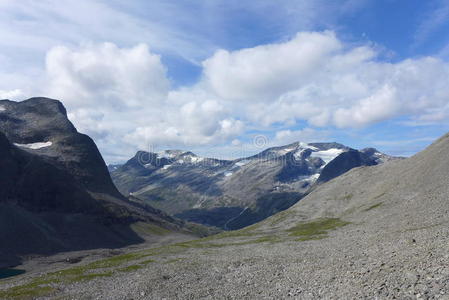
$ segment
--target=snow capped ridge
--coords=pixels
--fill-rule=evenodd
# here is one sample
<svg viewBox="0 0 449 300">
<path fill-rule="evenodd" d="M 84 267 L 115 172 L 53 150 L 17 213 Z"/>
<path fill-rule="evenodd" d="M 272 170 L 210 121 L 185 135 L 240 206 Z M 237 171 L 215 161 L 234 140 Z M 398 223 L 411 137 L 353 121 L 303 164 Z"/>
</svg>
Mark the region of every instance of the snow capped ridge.
<svg viewBox="0 0 449 300">
<path fill-rule="evenodd" d="M 322 159 L 325 165 L 342 153 L 350 150 L 351 148 L 338 143 L 333 142 L 329 143 L 307 143 L 298 141 L 287 145 L 269 148 L 247 159 L 275 159 L 283 157 L 287 155 L 291 155 L 296 160 L 301 160 L 311 158 L 318 158 Z"/>
<path fill-rule="evenodd" d="M 187 167 L 195 167 L 202 168 L 226 166 L 232 164 L 232 161 L 216 159 L 214 158 L 201 157 L 190 151 L 176 150 L 162 150 L 164 151 L 154 152 L 138 151 L 135 156 L 138 162 L 142 165 L 148 169 L 155 169 L 153 168 L 164 170 L 175 169 L 182 166 Z"/>
</svg>

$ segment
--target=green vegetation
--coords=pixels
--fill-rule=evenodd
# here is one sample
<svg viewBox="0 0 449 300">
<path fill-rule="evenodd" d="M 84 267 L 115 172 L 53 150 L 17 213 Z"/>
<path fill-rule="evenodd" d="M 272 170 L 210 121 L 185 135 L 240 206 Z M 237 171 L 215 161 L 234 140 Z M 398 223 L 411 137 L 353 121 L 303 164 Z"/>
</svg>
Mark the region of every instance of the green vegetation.
<svg viewBox="0 0 449 300">
<path fill-rule="evenodd" d="M 421 230 L 424 230 L 432 228 L 446 224 L 448 224 L 449 222 L 442 222 L 438 223 L 430 225 L 417 227 L 411 228 L 406 229 L 402 231 L 398 231 L 401 232 L 409 232 Z"/>
<path fill-rule="evenodd" d="M 113 275 L 113 272 L 111 271 L 103 273 L 97 273 L 81 274 L 78 276 L 67 278 L 66 282 L 70 283 L 84 281 L 88 281 L 96 278 L 105 277 L 109 277 Z"/>
<path fill-rule="evenodd" d="M 340 199 L 342 200 L 349 200 L 353 198 L 353 194 L 352 193 L 348 193 L 350 194 L 347 194 Z"/>
<path fill-rule="evenodd" d="M 159 235 L 161 236 L 164 235 L 171 233 L 171 231 L 167 229 L 148 223 L 138 222 L 131 225 L 131 228 L 138 233 L 144 234 Z"/>
<path fill-rule="evenodd" d="M 365 211 L 369 211 L 376 208 L 380 207 L 380 206 L 384 203 L 381 202 L 377 203 L 371 206 L 364 210 Z"/>
<path fill-rule="evenodd" d="M 202 241 L 203 239 L 186 242 L 180 243 L 173 245 L 176 246 L 186 248 L 218 248 L 232 246 L 236 246 L 252 244 L 263 243 L 267 242 L 272 243 L 278 242 L 279 240 L 280 239 L 275 236 L 264 236 L 254 239 L 245 240 L 240 242 L 231 242 L 225 243 L 227 242 L 213 243 L 209 242 L 205 243 Z"/>
<path fill-rule="evenodd" d="M 376 196 L 371 200 L 373 200 L 377 199 L 385 195 L 387 192 L 386 191 Z"/>
<path fill-rule="evenodd" d="M 280 212 L 275 215 L 271 218 L 270 219 L 271 223 L 269 224 L 272 226 L 274 226 L 279 224 L 285 220 L 290 216 L 294 213 L 293 212 L 288 210 L 286 210 L 281 212 Z"/>
<path fill-rule="evenodd" d="M 305 241 L 316 240 L 320 240 L 328 237 L 328 235 L 324 234 L 323 235 L 311 236 L 307 236 L 301 237 L 295 240 L 296 241 Z"/>
<path fill-rule="evenodd" d="M 319 239 L 326 238 L 329 230 L 333 230 L 340 227 L 350 224 L 350 222 L 343 221 L 338 218 L 327 218 L 323 219 L 320 219 L 304 223 L 301 223 L 287 230 L 290 234 L 288 235 L 292 236 L 299 237 L 298 241 L 316 240 Z"/>
<path fill-rule="evenodd" d="M 4 291 L 0 291 L 0 299 L 30 299 L 46 295 L 47 295 L 55 290 L 51 287 L 46 284 L 50 283 L 41 279 L 36 279 L 29 283 L 19 286 L 13 287 L 9 289 Z"/>
<path fill-rule="evenodd" d="M 46 275 L 33 279 L 31 282 L 4 290 L 0 290 L 0 299 L 31 299 L 36 297 L 48 295 L 54 291 L 53 284 L 64 284 L 90 280 L 103 277 L 109 277 L 113 275 L 114 271 L 112 268 L 126 264 L 132 261 L 137 261 L 154 254 L 150 251 L 146 252 L 131 253 L 120 255 L 90 263 L 86 265 L 63 270 L 46 274 Z M 149 263 L 154 262 L 154 260 L 148 259 L 137 264 L 131 265 L 116 269 L 115 271 L 122 272 L 127 272 L 136 270 Z"/>
<path fill-rule="evenodd" d="M 270 235 L 263 235 L 253 231 L 258 228 L 256 224 L 240 230 L 226 232 L 200 239 L 150 249 L 137 252 L 119 255 L 89 263 L 88 264 L 50 273 L 34 279 L 27 283 L 4 290 L 0 290 L 0 299 L 32 299 L 38 297 L 50 295 L 55 289 L 58 284 L 68 284 L 82 281 L 86 281 L 104 277 L 109 277 L 119 272 L 132 272 L 144 267 L 147 264 L 155 262 L 155 260 L 148 258 L 158 255 L 163 255 L 176 254 L 191 248 L 200 248 L 211 249 L 230 246 L 235 246 L 262 243 L 275 243 L 282 240 L 278 237 Z M 250 237 L 241 241 L 226 241 L 227 238 L 234 238 L 236 237 Z M 166 263 L 174 262 L 184 258 L 178 258 L 175 260 L 167 261 Z"/>
</svg>

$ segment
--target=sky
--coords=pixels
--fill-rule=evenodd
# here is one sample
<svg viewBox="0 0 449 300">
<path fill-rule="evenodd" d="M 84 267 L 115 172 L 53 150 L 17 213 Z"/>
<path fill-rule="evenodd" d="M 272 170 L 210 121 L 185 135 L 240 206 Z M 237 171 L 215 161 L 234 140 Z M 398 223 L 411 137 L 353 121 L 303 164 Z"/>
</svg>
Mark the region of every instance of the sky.
<svg viewBox="0 0 449 300">
<path fill-rule="evenodd" d="M 132 157 L 137 150 L 184 149 L 205 156 L 223 158 L 249 156 L 267 147 L 288 144 L 296 141 L 309 142 L 336 141 L 357 149 L 372 147 L 391 155 L 409 156 L 423 149 L 440 136 L 449 131 L 449 2 L 444 0 L 245 0 L 137 0 L 133 1 L 115 0 L 0 0 L 0 99 L 23 100 L 37 95 L 61 100 L 67 109 L 69 118 L 80 131 L 93 137 L 107 163 L 121 163 Z"/>
</svg>

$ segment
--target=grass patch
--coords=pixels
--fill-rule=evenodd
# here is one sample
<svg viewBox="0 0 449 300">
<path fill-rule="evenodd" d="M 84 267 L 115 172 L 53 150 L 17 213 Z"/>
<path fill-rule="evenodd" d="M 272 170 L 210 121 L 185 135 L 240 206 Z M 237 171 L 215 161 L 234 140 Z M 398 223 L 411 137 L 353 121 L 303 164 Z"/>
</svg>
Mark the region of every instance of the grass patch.
<svg viewBox="0 0 449 300">
<path fill-rule="evenodd" d="M 142 265 L 147 265 L 147 264 L 155 262 L 155 260 L 151 259 L 146 260 L 139 263 Z"/>
<path fill-rule="evenodd" d="M 384 202 L 380 202 L 378 203 L 373 205 L 363 210 L 365 211 L 369 211 L 376 208 L 380 207 L 383 203 Z"/>
<path fill-rule="evenodd" d="M 290 212 L 292 211 L 285 210 L 285 211 L 280 212 L 272 217 L 272 219 L 270 225 L 273 226 L 274 226 L 279 224 L 285 220 L 294 213 Z"/>
<path fill-rule="evenodd" d="M 105 277 L 109 277 L 113 275 L 113 273 L 111 270 L 110 272 L 102 273 L 96 273 L 82 274 L 78 276 L 72 277 L 71 278 L 66 280 L 67 283 L 73 283 L 83 281 L 88 281 L 97 278 Z"/>
<path fill-rule="evenodd" d="M 186 242 L 176 244 L 173 246 L 176 246 L 184 248 L 219 248 L 231 246 L 236 246 L 252 244 L 263 243 L 269 242 L 270 243 L 274 243 L 279 241 L 279 238 L 275 236 L 264 236 L 254 239 L 247 240 L 240 242 L 231 242 L 225 243 L 227 242 L 216 243 L 208 242 L 204 242 L 204 239 L 202 239 Z"/>
<path fill-rule="evenodd" d="M 431 225 L 424 226 L 411 228 L 406 229 L 402 231 L 399 232 L 411 232 L 420 230 L 424 230 L 429 229 L 442 225 L 448 222 L 441 222 L 443 223 L 439 223 Z"/>
<path fill-rule="evenodd" d="M 157 225 L 140 222 L 138 222 L 131 225 L 131 228 L 135 231 L 142 234 L 158 235 L 160 236 L 165 235 L 171 233 L 171 231 L 167 229 L 157 226 Z"/>
<path fill-rule="evenodd" d="M 340 199 L 342 200 L 349 200 L 353 198 L 353 194 L 351 193 L 349 194 L 347 194 Z"/>
<path fill-rule="evenodd" d="M 321 234 L 323 235 L 311 236 L 304 236 L 297 239 L 294 240 L 296 241 L 304 241 L 315 240 L 319 240 L 327 238 L 329 236 L 326 234 Z"/>
<path fill-rule="evenodd" d="M 298 241 L 314 240 L 326 238 L 328 231 L 337 229 L 338 228 L 350 224 L 350 222 L 343 221 L 338 218 L 326 218 L 324 219 L 320 219 L 304 223 L 301 223 L 287 230 L 290 236 L 299 237 Z"/>
<path fill-rule="evenodd" d="M 152 253 L 140 252 L 120 255 L 90 263 L 86 265 L 49 273 L 43 276 L 33 279 L 28 283 L 10 288 L 6 290 L 0 290 L 0 299 L 32 299 L 34 298 L 48 295 L 55 291 L 52 285 L 59 284 L 68 284 L 83 281 L 87 281 L 99 278 L 112 276 L 114 274 L 114 270 L 104 270 L 120 266 L 131 261 L 137 261 L 153 254 Z M 128 272 L 136 270 L 140 268 L 144 265 L 154 261 L 155 260 L 148 260 L 141 262 L 141 265 L 136 264 L 116 269 L 115 271 L 122 272 Z"/>
<path fill-rule="evenodd" d="M 55 290 L 55 285 L 62 284 L 68 284 L 83 281 L 87 281 L 99 278 L 112 276 L 117 272 L 131 272 L 142 268 L 147 264 L 155 262 L 150 256 L 176 254 L 181 252 L 188 248 L 205 248 L 207 249 L 261 243 L 273 243 L 280 240 L 274 236 L 262 236 L 252 231 L 257 228 L 257 225 L 253 225 L 240 230 L 220 233 L 220 234 L 196 240 L 163 246 L 137 252 L 119 255 L 89 263 L 83 266 L 78 266 L 60 271 L 52 272 L 37 278 L 32 279 L 30 282 L 4 290 L 0 290 L 0 299 L 31 299 L 51 295 Z M 254 237 L 256 238 L 240 242 L 220 243 L 214 242 L 222 239 L 236 237 Z"/>
<path fill-rule="evenodd" d="M 113 256 L 113 257 L 97 261 L 86 265 L 86 267 L 91 269 L 108 268 L 119 266 L 128 262 L 131 261 L 137 260 L 150 256 L 151 254 L 143 252 L 133 252 L 135 253 L 130 253 L 121 255 Z"/>
<path fill-rule="evenodd" d="M 54 288 L 45 284 L 49 283 L 39 280 L 35 280 L 30 283 L 19 286 L 13 287 L 7 290 L 0 291 L 0 299 L 31 299 L 47 295 L 54 291 Z"/>
<path fill-rule="evenodd" d="M 379 194 L 372 199 L 373 200 L 380 198 L 386 194 L 388 192 L 384 191 L 386 192 L 381 192 L 383 193 Z"/>
</svg>

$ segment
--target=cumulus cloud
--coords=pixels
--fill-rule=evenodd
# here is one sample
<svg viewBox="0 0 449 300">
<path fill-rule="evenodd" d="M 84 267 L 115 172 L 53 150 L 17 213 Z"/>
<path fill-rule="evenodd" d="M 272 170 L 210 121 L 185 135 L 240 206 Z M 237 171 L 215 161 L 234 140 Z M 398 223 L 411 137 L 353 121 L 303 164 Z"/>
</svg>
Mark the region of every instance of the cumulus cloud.
<svg viewBox="0 0 449 300">
<path fill-rule="evenodd" d="M 48 91 L 57 97 L 64 97 L 69 105 L 73 107 L 84 107 L 90 103 L 97 107 L 105 104 L 120 109 L 143 106 L 149 103 L 160 103 L 165 99 L 169 89 L 169 82 L 166 76 L 166 69 L 161 62 L 159 55 L 152 54 L 149 50 L 147 45 L 141 44 L 129 49 L 121 49 L 111 43 L 105 43 L 100 45 L 89 45 L 80 49 L 74 50 L 62 46 L 53 48 L 48 52 L 46 60 L 46 67 L 50 85 Z"/>
<path fill-rule="evenodd" d="M 47 95 L 62 100 L 69 110 L 69 117 L 75 124 L 79 130 L 93 136 L 101 147 L 109 149 L 113 146 L 125 149 L 145 148 L 150 145 L 161 146 L 185 147 L 225 141 L 240 134 L 243 129 L 243 122 L 232 117 L 230 112 L 217 100 L 197 89 L 190 89 L 171 91 L 165 68 L 159 56 L 151 52 L 147 45 L 141 44 L 131 48 L 120 48 L 111 43 L 85 45 L 75 49 L 64 47 L 55 47 L 48 52 L 46 59 L 47 85 Z"/>
<path fill-rule="evenodd" d="M 315 129 L 311 128 L 306 128 L 299 130 L 289 130 L 291 129 L 277 131 L 271 144 L 276 145 L 280 145 L 292 143 L 297 141 L 306 142 L 319 142 L 325 140 L 330 136 L 329 132 Z"/>
<path fill-rule="evenodd" d="M 432 57 L 405 60 L 395 63 L 382 62 L 377 58 L 378 54 L 375 48 L 368 45 L 353 47 L 346 45 L 336 37 L 333 32 L 305 32 L 297 34 L 293 39 L 282 43 L 262 46 L 232 52 L 221 50 L 203 63 L 204 71 L 203 84 L 224 101 L 244 103 L 247 117 L 253 122 L 266 126 L 276 123 L 291 125 L 300 120 L 306 120 L 310 125 L 319 127 L 334 126 L 340 128 L 361 127 L 398 116 L 405 116 L 416 119 L 436 119 L 444 117 L 441 112 L 449 101 L 449 91 L 444 87 L 449 85 L 449 65 L 443 61 Z"/>
<path fill-rule="evenodd" d="M 343 46 L 340 43 L 332 32 L 316 33 L 303 32 L 298 34 L 295 38 L 288 42 L 279 44 L 264 45 L 253 48 L 231 52 L 224 50 L 219 50 L 210 58 L 203 62 L 205 78 L 217 94 L 225 99 L 251 101 L 269 101 L 297 87 L 308 80 L 309 75 L 314 73 L 315 68 L 324 67 L 325 59 Z"/>
<path fill-rule="evenodd" d="M 0 99 L 4 99 L 17 100 L 23 98 L 23 92 L 19 89 L 16 89 L 12 90 L 0 90 Z"/>
</svg>

